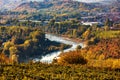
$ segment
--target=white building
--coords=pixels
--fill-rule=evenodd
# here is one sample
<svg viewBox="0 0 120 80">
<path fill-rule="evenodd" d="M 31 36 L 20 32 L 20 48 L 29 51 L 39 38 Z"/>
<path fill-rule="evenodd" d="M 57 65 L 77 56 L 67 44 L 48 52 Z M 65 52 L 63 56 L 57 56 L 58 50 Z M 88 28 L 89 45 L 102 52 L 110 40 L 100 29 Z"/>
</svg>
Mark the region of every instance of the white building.
<svg viewBox="0 0 120 80">
<path fill-rule="evenodd" d="M 98 24 L 103 24 L 100 22 L 81 22 L 83 26 L 84 25 L 88 25 L 92 26 Z"/>
</svg>

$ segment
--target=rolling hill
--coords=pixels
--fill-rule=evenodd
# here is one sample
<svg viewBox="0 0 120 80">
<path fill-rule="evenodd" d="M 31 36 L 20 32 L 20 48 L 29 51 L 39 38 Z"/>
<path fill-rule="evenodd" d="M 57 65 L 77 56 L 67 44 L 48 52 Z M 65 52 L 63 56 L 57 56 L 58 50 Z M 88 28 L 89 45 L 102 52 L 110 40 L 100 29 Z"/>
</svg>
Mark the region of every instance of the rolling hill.
<svg viewBox="0 0 120 80">
<path fill-rule="evenodd" d="M 23 3 L 26 3 L 26 4 L 30 2 L 33 1 L 33 2 L 36 1 L 36 2 L 41 2 L 42 1 L 43 2 L 43 0 L 0 0 L 0 10 L 12 10 L 12 9 L 18 8 L 19 9 L 18 7 L 20 7 L 20 5 L 22 5 Z M 112 4 L 112 3 L 119 2 L 119 0 L 95 0 L 94 2 L 93 0 L 74 0 L 79 2 L 85 2 L 85 3 L 102 3 L 102 4 Z M 65 0 L 60 0 L 56 2 L 58 2 L 61 1 L 61 2 L 64 2 Z M 49 0 L 49 2 L 54 2 L 53 0 Z M 44 7 L 44 5 L 41 5 L 41 4 L 40 5 L 41 7 L 43 6 Z M 22 9 L 20 8 L 20 10 Z M 33 5 L 33 6 L 35 6 Z M 69 1 L 69 0 L 68 0 Z M 45 5 L 46 6 L 46 5 Z M 26 6 L 25 6 L 26 7 Z M 28 8 L 28 7 L 27 7 Z M 30 7 L 29 7 L 30 8 Z"/>
</svg>

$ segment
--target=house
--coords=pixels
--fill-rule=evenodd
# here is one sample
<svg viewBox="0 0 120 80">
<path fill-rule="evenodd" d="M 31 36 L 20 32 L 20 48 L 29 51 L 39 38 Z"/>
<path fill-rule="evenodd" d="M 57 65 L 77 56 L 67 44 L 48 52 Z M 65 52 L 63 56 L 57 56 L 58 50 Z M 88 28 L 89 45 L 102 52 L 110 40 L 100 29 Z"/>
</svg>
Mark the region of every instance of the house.
<svg viewBox="0 0 120 80">
<path fill-rule="evenodd" d="M 83 26 L 84 25 L 91 25 L 89 26 L 98 25 L 103 25 L 103 23 L 99 22 L 81 22 Z"/>
</svg>

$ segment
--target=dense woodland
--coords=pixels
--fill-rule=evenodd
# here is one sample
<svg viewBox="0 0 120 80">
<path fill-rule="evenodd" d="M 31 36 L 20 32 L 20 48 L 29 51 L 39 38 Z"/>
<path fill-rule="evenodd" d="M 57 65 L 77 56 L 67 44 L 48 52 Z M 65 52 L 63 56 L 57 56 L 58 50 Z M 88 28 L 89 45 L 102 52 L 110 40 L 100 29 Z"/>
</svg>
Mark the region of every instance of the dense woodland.
<svg viewBox="0 0 120 80">
<path fill-rule="evenodd" d="M 61 44 L 56 42 L 50 41 L 49 40 L 45 38 L 45 33 L 38 28 L 32 28 L 22 27 L 18 27 L 12 26 L 14 27 L 0 27 L 0 43 L 1 41 L 0 53 L 5 54 L 7 56 L 14 62 L 14 58 L 15 58 L 15 62 L 20 62 L 22 61 L 23 62 L 31 57 L 40 56 L 41 56 L 53 51 L 60 50 L 70 47 L 69 45 Z M 17 60 L 17 56 L 19 56 L 18 59 L 18 61 Z"/>
<path fill-rule="evenodd" d="M 114 38 L 118 36 L 119 36 L 120 33 L 119 28 L 120 28 L 119 24 L 114 24 L 114 22 L 109 20 L 110 19 L 106 19 L 106 22 L 105 20 L 104 25 L 98 24 L 98 23 L 91 25 L 93 26 L 89 25 L 83 25 L 80 21 L 76 20 L 69 20 L 58 22 L 54 19 L 53 19 L 49 21 L 48 26 L 45 26 L 43 29 L 47 32 L 60 35 L 62 36 L 62 35 L 66 36 L 70 38 L 77 38 L 85 40 L 96 39 L 110 38 Z M 112 31 L 111 26 L 113 26 L 112 28 L 116 30 L 113 30 Z"/>
</svg>

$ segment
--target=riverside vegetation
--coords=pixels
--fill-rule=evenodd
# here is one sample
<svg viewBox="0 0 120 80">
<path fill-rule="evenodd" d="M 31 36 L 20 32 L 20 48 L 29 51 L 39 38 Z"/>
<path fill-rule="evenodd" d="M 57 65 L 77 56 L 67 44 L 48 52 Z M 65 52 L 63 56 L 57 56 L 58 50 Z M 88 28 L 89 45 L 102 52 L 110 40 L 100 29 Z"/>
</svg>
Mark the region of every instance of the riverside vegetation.
<svg viewBox="0 0 120 80">
<path fill-rule="evenodd" d="M 72 51 L 65 53 L 64 52 L 61 54 L 59 59 L 55 60 L 54 60 L 52 64 L 41 63 L 39 62 L 35 63 L 31 61 L 28 63 L 21 63 L 19 64 L 14 61 L 14 63 L 10 63 L 10 58 L 8 58 L 8 53 L 1 53 L 0 56 L 0 63 L 1 61 L 0 68 L 0 77 L 2 80 L 6 80 L 10 79 L 11 80 L 15 79 L 30 80 L 47 80 L 51 79 L 60 80 L 60 79 L 67 80 L 80 80 L 78 79 L 84 80 L 89 79 L 94 80 L 92 79 L 99 80 L 107 80 L 105 79 L 112 80 L 119 80 L 120 78 L 120 39 L 119 34 L 120 36 L 120 32 L 119 30 L 115 31 L 108 30 L 104 30 L 101 28 L 97 29 L 96 27 L 97 30 L 92 29 L 88 28 L 82 35 L 84 36 L 83 38 L 88 46 L 84 48 L 82 48 L 78 46 L 76 49 L 76 51 Z M 26 46 L 28 45 L 24 45 L 26 41 L 25 42 L 26 38 L 23 37 L 20 38 L 24 38 L 24 43 L 18 45 L 17 41 L 13 40 L 14 38 L 6 43 L 10 42 L 10 45 L 13 41 L 14 43 L 14 46 L 8 50 L 9 53 L 9 50 L 11 55 L 12 50 L 15 51 L 22 45 Z M 36 33 L 36 29 L 34 33 L 34 30 L 35 28 L 29 30 L 33 30 L 33 32 L 31 32 L 37 35 L 33 37 L 31 33 L 31 35 L 27 37 L 28 41 L 30 39 L 31 40 L 27 42 L 29 43 L 34 38 L 40 39 L 40 37 L 36 34 L 41 31 L 38 30 L 38 28 Z M 22 29 L 20 28 L 30 29 L 25 27 L 0 27 L 4 29 L 2 30 L 7 30 L 7 28 L 9 28 L 9 29 L 7 32 L 11 29 L 10 28 L 16 28 L 11 30 L 19 31 L 14 29 Z M 29 56 L 29 54 L 32 55 L 34 54 L 30 53 L 32 54 L 25 52 L 27 51 L 23 51 L 22 56 L 23 58 L 25 54 L 26 55 Z M 1 50 L 3 52 L 5 52 L 5 48 L 6 42 Z M 89 35 L 88 32 L 91 31 L 91 33 Z M 17 34 L 19 32 L 16 32 L 16 36 Z M 94 35 L 95 36 L 90 36 L 90 35 Z M 6 39 L 10 38 L 8 37 L 9 38 L 4 38 Z M 15 44 L 16 41 L 17 44 Z M 15 50 L 14 47 L 16 47 Z M 31 36 L 32 38 L 29 37 Z"/>
<path fill-rule="evenodd" d="M 70 47 L 70 45 L 67 45 L 59 43 L 53 41 L 49 41 L 49 40 L 45 38 L 45 33 L 38 28 L 34 28 L 20 27 L 12 26 L 14 27 L 0 27 L 0 43 L 1 43 L 0 47 L 0 51 L 1 55 L 5 54 L 7 58 L 8 57 L 10 58 L 9 62 L 24 62 L 24 61 L 29 59 L 30 58 L 37 56 L 41 56 L 53 51 L 60 50 Z"/>
</svg>

